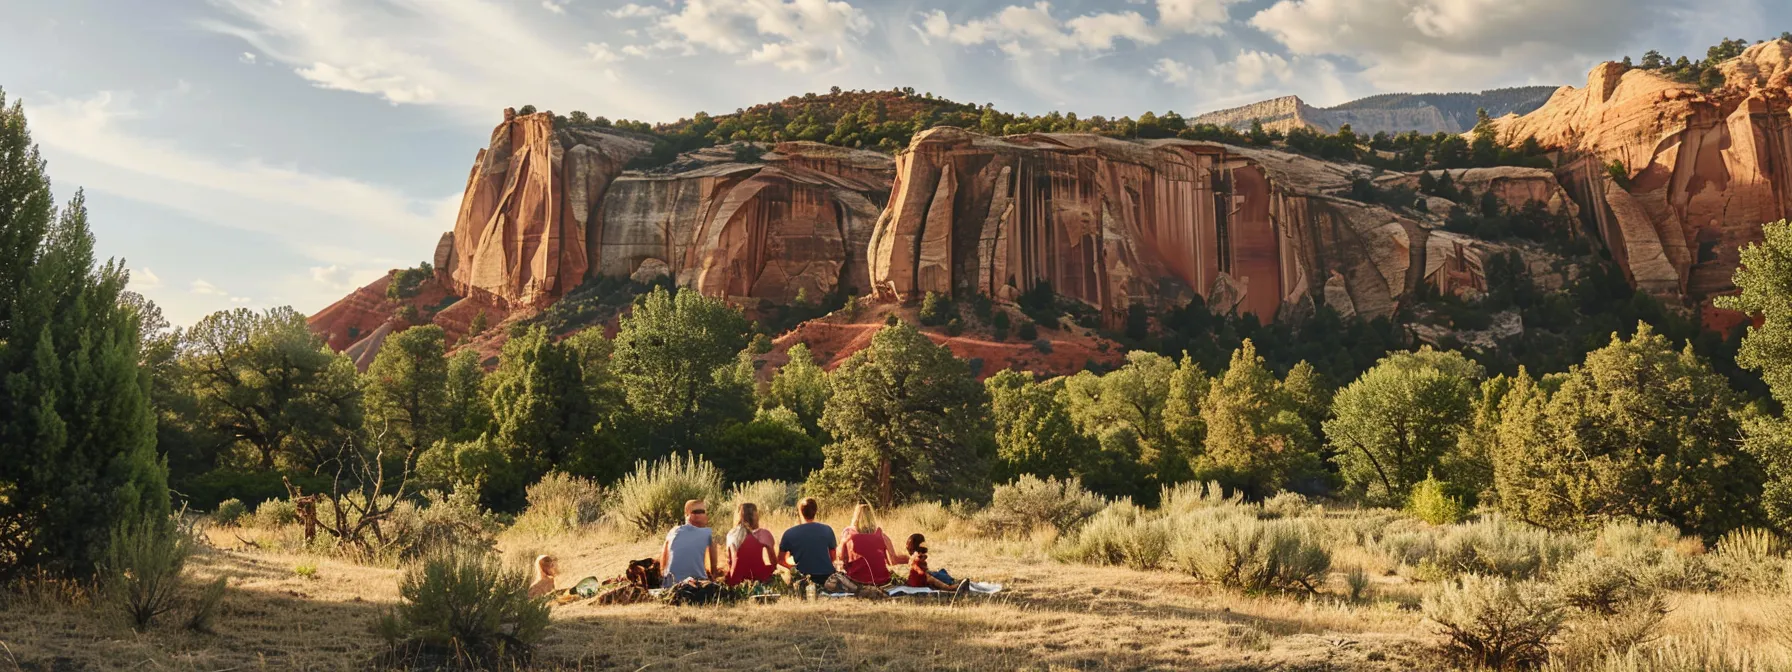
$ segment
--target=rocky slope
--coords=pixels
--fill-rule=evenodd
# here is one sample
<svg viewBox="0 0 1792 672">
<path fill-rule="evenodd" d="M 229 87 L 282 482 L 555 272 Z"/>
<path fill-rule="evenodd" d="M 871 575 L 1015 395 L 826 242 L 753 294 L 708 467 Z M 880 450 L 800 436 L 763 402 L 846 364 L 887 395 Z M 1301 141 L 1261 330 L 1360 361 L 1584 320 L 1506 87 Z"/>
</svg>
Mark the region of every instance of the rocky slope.
<svg viewBox="0 0 1792 672">
<path fill-rule="evenodd" d="M 1738 248 L 1760 239 L 1760 223 L 1785 218 L 1792 209 L 1792 91 L 1787 82 L 1792 42 L 1772 41 L 1751 46 L 1741 57 L 1722 65 L 1728 83 L 1717 91 L 1703 92 L 1695 85 L 1676 82 L 1649 71 L 1607 62 L 1592 69 L 1585 88 L 1562 87 L 1543 107 L 1529 114 L 1499 119 L 1499 132 L 1509 137 L 1535 137 L 1545 146 L 1563 151 L 1559 177 L 1636 286 L 1658 294 L 1699 299 L 1732 290 L 1730 279 L 1739 261 Z"/>
<path fill-rule="evenodd" d="M 1203 114 L 1189 120 L 1189 124 L 1211 124 L 1243 131 L 1249 129 L 1254 121 L 1260 121 L 1267 130 L 1289 131 L 1295 128 L 1304 128 L 1328 134 L 1337 132 L 1342 125 L 1349 124 L 1356 133 L 1367 136 L 1380 132 L 1391 134 L 1414 131 L 1424 134 L 1442 133 L 1465 133 L 1476 124 L 1476 110 L 1484 108 L 1493 116 L 1529 112 L 1544 104 L 1553 89 L 1546 87 L 1521 87 L 1480 93 L 1430 94 L 1389 94 L 1360 99 L 1329 108 L 1312 107 L 1297 96 L 1287 96 Z"/>
</svg>

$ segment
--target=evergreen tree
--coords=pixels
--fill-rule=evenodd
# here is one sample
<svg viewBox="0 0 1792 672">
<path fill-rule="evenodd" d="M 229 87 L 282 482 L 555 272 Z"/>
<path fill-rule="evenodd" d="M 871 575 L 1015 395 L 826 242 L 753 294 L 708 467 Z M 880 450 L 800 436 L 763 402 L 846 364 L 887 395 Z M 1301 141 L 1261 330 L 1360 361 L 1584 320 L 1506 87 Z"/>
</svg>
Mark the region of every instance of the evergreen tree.
<svg viewBox="0 0 1792 672">
<path fill-rule="evenodd" d="M 1319 468 L 1316 441 L 1302 419 L 1295 404 L 1258 356 L 1251 340 L 1247 338 L 1232 356 L 1228 368 L 1212 385 L 1201 409 L 1207 432 L 1205 451 L 1196 461 L 1196 479 L 1217 481 L 1252 498 L 1261 498 L 1281 489 L 1303 484 L 1301 480 L 1316 475 Z"/>
<path fill-rule="evenodd" d="M 367 429 L 372 436 L 385 435 L 389 443 L 410 448 L 428 447 L 447 434 L 446 401 L 448 361 L 445 355 L 445 333 L 434 324 L 407 329 L 386 339 L 364 377 L 363 410 Z"/>
<path fill-rule="evenodd" d="M 1165 430 L 1175 442 L 1184 448 L 1190 461 L 1195 459 L 1205 443 L 1205 422 L 1202 416 L 1201 407 L 1212 385 L 1212 380 L 1194 359 L 1185 351 L 1170 377 L 1162 417 Z"/>
<path fill-rule="evenodd" d="M 1689 348 L 1677 352 L 1645 323 L 1629 341 L 1617 337 L 1549 385 L 1540 385 L 1521 372 L 1502 404 L 1495 478 L 1500 508 L 1514 517 L 1552 528 L 1583 528 L 1616 516 L 1668 521 L 1708 539 L 1759 518 L 1756 504 L 1763 490 L 1759 464 L 1741 449 L 1735 392 Z"/>
<path fill-rule="evenodd" d="M 734 373 L 739 353 L 748 346 L 752 326 L 737 308 L 693 291 L 678 291 L 675 296 L 660 287 L 638 301 L 634 311 L 622 320 L 611 359 L 630 406 L 648 428 L 650 450 L 657 455 L 676 449 L 700 450 L 706 443 L 706 436 L 732 422 L 744 421 L 752 417 L 751 388 L 741 389 Z"/>
<path fill-rule="evenodd" d="M 806 433 L 819 440 L 826 440 L 826 434 L 821 430 L 820 422 L 827 401 L 832 394 L 826 374 L 815 362 L 806 344 L 798 343 L 789 348 L 787 363 L 777 371 L 770 382 L 764 408 L 785 408 L 793 413 Z"/>
<path fill-rule="evenodd" d="M 1165 413 L 1172 380 L 1178 367 L 1174 359 L 1143 351 L 1134 351 L 1127 354 L 1127 365 L 1099 376 L 1085 370 L 1064 381 L 1070 414 L 1085 434 L 1098 437 L 1118 432 L 1126 433 L 1138 445 L 1140 462 L 1157 483 L 1174 483 L 1188 478 L 1191 445 L 1179 443 L 1166 426 Z"/>
<path fill-rule="evenodd" d="M 60 575 L 86 578 L 103 558 L 115 529 L 165 517 L 169 510 L 166 467 L 155 451 L 155 419 L 149 403 L 149 375 L 140 365 L 142 313 L 121 299 L 129 275 L 118 261 L 97 264 L 83 196 L 78 193 L 57 216 L 43 162 L 30 138 L 22 108 L 16 101 L 9 109 L 0 91 L 0 447 L 0 582 L 35 567 Z"/>
<path fill-rule="evenodd" d="M 570 349 L 552 340 L 544 327 L 536 326 L 506 341 L 498 370 L 488 379 L 493 417 L 491 444 L 505 455 L 511 472 L 489 484 L 484 495 L 497 508 L 514 508 L 521 505 L 522 488 L 552 469 L 603 480 L 619 476 L 631 458 L 617 448 L 598 441 L 596 434 L 600 418 L 585 389 L 580 362 Z"/>
<path fill-rule="evenodd" d="M 1792 407 L 1792 223 L 1782 220 L 1763 226 L 1763 242 L 1749 245 L 1741 250 L 1741 262 L 1734 276 L 1734 284 L 1742 291 L 1734 296 L 1720 298 L 1717 305 L 1747 313 L 1759 321 L 1749 327 L 1737 357 L 1738 365 L 1760 372 L 1772 395 L 1784 407 Z M 1765 468 L 1767 477 L 1762 508 L 1775 525 L 1783 531 L 1792 531 L 1792 426 L 1782 417 L 1758 417 L 1750 420 L 1745 446 Z"/>
<path fill-rule="evenodd" d="M 837 500 L 872 499 L 885 507 L 917 495 L 969 497 L 987 491 L 991 437 L 987 392 L 971 375 L 967 366 L 942 346 L 936 346 L 910 324 L 900 323 L 878 330 L 869 347 L 853 355 L 830 376 L 835 393 L 827 402 L 821 424 L 836 440 L 824 448 L 826 465 L 809 478 L 812 489 Z"/>
<path fill-rule="evenodd" d="M 1100 445 L 1092 438 L 1079 431 L 1060 393 L 1061 385 L 1036 383 L 1030 373 L 1006 369 L 983 381 L 990 398 L 998 458 L 996 481 L 1006 482 L 1024 474 L 1057 478 L 1080 477 L 1092 482 L 1089 486 L 1096 487 L 1110 479 L 1100 470 L 1103 461 L 1097 454 Z"/>
<path fill-rule="evenodd" d="M 447 436 L 456 441 L 468 441 L 485 432 L 490 427 L 491 410 L 483 390 L 485 374 L 476 351 L 463 350 L 448 359 L 445 376 L 443 417 Z"/>
<path fill-rule="evenodd" d="M 338 447 L 362 426 L 361 392 L 354 364 L 343 355 L 333 352 L 307 325 L 305 317 L 287 306 L 259 313 L 243 308 L 215 313 L 204 318 L 183 333 L 181 365 L 198 406 L 201 422 L 234 447 L 247 453 L 233 458 L 237 465 L 268 470 L 277 466 L 309 470 L 335 454 Z"/>
<path fill-rule="evenodd" d="M 1438 352 L 1427 347 L 1415 352 L 1399 352 L 1388 356 L 1336 395 L 1332 407 L 1332 418 L 1324 422 L 1323 430 L 1345 483 L 1379 505 L 1397 505 L 1406 501 L 1413 485 L 1437 471 L 1447 452 L 1455 447 L 1459 434 L 1471 421 L 1477 381 L 1482 377 L 1481 367 L 1454 351 Z"/>
</svg>

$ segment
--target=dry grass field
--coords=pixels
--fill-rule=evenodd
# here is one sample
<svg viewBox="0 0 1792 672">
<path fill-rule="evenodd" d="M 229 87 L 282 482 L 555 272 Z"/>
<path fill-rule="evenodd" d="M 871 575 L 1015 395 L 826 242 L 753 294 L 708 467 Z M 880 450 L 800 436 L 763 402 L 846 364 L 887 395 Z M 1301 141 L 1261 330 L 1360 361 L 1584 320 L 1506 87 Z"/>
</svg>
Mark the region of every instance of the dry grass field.
<svg viewBox="0 0 1792 672">
<path fill-rule="evenodd" d="M 1443 638 L 1417 607 L 1426 588 L 1365 553 L 1338 552 L 1333 567 L 1367 567 L 1374 579 L 1368 597 L 1353 603 L 1336 568 L 1319 596 L 1243 594 L 1176 572 L 1067 564 L 1050 558 L 1051 534 L 1021 540 L 988 540 L 950 526 L 929 532 L 935 565 L 961 576 L 1005 584 L 1002 594 L 948 599 L 826 600 L 702 607 L 574 603 L 553 608 L 551 630 L 530 665 L 535 669 L 710 670 L 1420 670 L 1449 668 L 1454 664 L 1439 651 Z M 277 534 L 251 529 L 208 529 L 209 545 L 193 560 L 196 575 L 232 577 L 213 634 L 197 634 L 167 622 L 141 634 L 58 584 L 36 584 L 0 603 L 0 670 L 356 670 L 372 668 L 385 645 L 370 629 L 374 619 L 397 600 L 398 570 L 319 556 L 245 547 L 244 542 Z M 1792 602 L 1786 595 L 1689 594 L 1670 595 L 1670 611 L 1654 645 L 1746 664 L 1729 669 L 1785 669 Z M 618 576 L 628 560 L 655 555 L 658 543 L 599 526 L 544 538 L 511 531 L 500 537 L 500 550 L 515 563 L 545 551 L 561 557 L 563 587 L 585 576 Z M 905 533 L 921 525 L 899 514 L 885 521 L 886 529 Z M 846 516 L 823 514 L 838 529 Z M 774 532 L 792 522 L 780 514 Z"/>
</svg>

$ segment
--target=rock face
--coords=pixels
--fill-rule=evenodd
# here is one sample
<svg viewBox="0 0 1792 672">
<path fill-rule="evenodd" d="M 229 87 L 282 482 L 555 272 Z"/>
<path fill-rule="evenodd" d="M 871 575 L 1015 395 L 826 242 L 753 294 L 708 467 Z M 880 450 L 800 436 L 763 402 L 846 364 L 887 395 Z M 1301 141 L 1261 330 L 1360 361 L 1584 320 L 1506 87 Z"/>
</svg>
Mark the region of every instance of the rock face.
<svg viewBox="0 0 1792 672">
<path fill-rule="evenodd" d="M 866 287 L 864 245 L 894 175 L 891 160 L 883 155 L 810 143 L 781 143 L 752 162 L 737 161 L 733 152 L 717 148 L 687 155 L 681 163 L 649 173 L 623 173 L 623 165 L 652 146 L 635 135 L 603 129 L 554 129 L 550 113 L 517 116 L 508 109 L 488 148 L 478 155 L 454 230 L 439 242 L 435 256 L 439 275 L 458 293 L 501 308 L 540 307 L 557 299 L 593 275 L 626 276 L 649 280 L 664 274 L 707 294 L 788 301 L 803 291 L 816 298 L 841 286 Z"/>
<path fill-rule="evenodd" d="M 1299 127 L 1329 134 L 1337 132 L 1342 125 L 1349 124 L 1357 134 L 1367 137 L 1378 132 L 1393 134 L 1414 131 L 1424 134 L 1467 132 L 1477 121 L 1476 109 L 1485 108 L 1496 117 L 1509 112 L 1522 113 L 1532 111 L 1542 104 L 1551 92 L 1550 87 L 1522 87 L 1480 93 L 1424 94 L 1385 94 L 1352 101 L 1329 108 L 1315 108 L 1296 96 L 1287 96 L 1207 113 L 1190 120 L 1189 124 L 1211 124 L 1246 131 L 1259 120 L 1266 130 L 1288 131 Z"/>
<path fill-rule="evenodd" d="M 1372 317 L 1392 314 L 1396 300 L 1419 281 L 1427 231 L 1418 222 L 1388 210 L 1327 195 L 1346 188 L 1361 166 L 1333 164 L 1285 153 L 1179 140 L 1132 142 L 1089 135 L 1045 134 L 991 138 L 952 128 L 935 128 L 917 136 L 897 160 L 896 185 L 870 243 L 870 282 L 878 298 L 907 301 L 929 292 L 963 295 L 978 292 L 1008 301 L 1044 282 L 1057 294 L 1096 306 L 1109 324 L 1121 324 L 1130 305 L 1179 306 L 1193 293 L 1207 297 L 1213 309 L 1253 313 L 1266 321 L 1323 301 L 1339 310 Z"/>
<path fill-rule="evenodd" d="M 493 131 L 489 148 L 478 152 L 452 234 L 438 244 L 435 266 L 455 292 L 503 307 L 541 306 L 581 284 L 590 269 L 593 220 L 609 186 L 630 159 L 651 149 L 649 141 L 628 134 L 590 130 L 554 129 L 551 113 L 519 116 L 507 108 L 504 121 Z"/>
<path fill-rule="evenodd" d="M 885 155 L 806 142 L 781 143 L 754 163 L 735 162 L 727 153 L 698 156 L 675 170 L 625 175 L 612 182 L 593 239 L 593 273 L 643 278 L 670 274 L 679 283 L 709 295 L 791 301 L 801 292 L 814 300 L 841 287 L 862 290 L 868 287 L 865 253 L 872 227 L 887 198 L 893 177 L 893 162 Z"/>
<path fill-rule="evenodd" d="M 1775 40 L 1750 47 L 1738 58 L 1722 65 L 1728 84 L 1712 93 L 1652 73 L 1607 62 L 1593 69 L 1584 88 L 1563 87 L 1541 108 L 1525 116 L 1500 119 L 1500 133 L 1512 138 L 1536 137 L 1544 146 L 1563 150 L 1563 166 L 1558 175 L 1636 287 L 1655 293 L 1700 299 L 1733 290 L 1730 280 L 1739 261 L 1739 247 L 1760 240 L 1760 224 L 1786 217 L 1792 209 L 1792 92 L 1787 83 L 1792 43 Z"/>
</svg>

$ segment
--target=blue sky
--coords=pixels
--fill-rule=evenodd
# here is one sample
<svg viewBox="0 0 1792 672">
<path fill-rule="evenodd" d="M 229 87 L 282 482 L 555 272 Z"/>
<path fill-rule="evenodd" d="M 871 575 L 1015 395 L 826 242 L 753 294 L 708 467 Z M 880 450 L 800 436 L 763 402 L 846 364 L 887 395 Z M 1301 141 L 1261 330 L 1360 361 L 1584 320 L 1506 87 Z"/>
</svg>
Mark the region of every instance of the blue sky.
<svg viewBox="0 0 1792 672">
<path fill-rule="evenodd" d="M 1655 48 L 1671 55 L 1698 54 L 1721 37 L 1765 38 L 1792 29 L 1792 3 L 1774 0 L 1040 0 L 882 2 L 866 0 L 0 0 L 0 87 L 24 102 L 60 199 L 85 187 L 101 254 L 127 258 L 134 285 L 183 326 L 216 309 L 289 305 L 311 313 L 384 272 L 428 258 L 440 233 L 450 228 L 471 161 L 506 105 L 666 122 L 701 110 L 716 113 L 832 86 L 879 89 L 902 86 L 1013 111 L 1119 115 L 1175 110 L 1186 115 L 1292 93 L 1321 106 L 1382 92 L 1471 90 L 1525 84 L 1580 85 L 1593 63 Z"/>
</svg>

